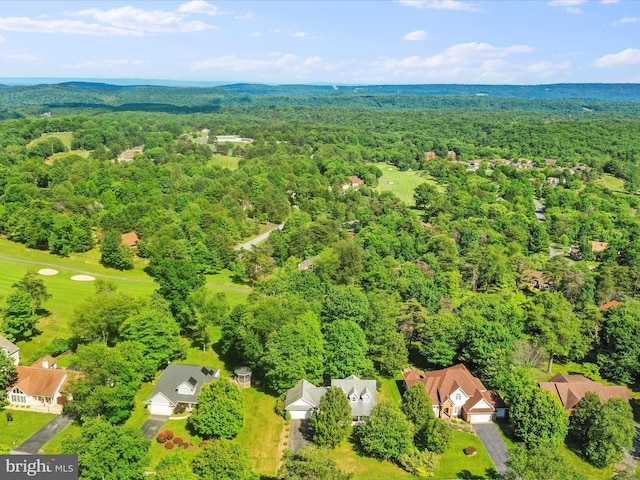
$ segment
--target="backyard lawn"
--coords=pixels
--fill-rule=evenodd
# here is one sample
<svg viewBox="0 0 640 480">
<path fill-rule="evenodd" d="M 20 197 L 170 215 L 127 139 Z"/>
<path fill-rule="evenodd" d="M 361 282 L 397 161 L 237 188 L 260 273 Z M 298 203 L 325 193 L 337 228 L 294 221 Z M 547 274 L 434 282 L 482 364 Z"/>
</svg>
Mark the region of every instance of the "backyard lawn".
<svg viewBox="0 0 640 480">
<path fill-rule="evenodd" d="M 1 412 L 0 419 L 0 454 L 8 454 L 11 449 L 21 444 L 56 416 L 53 414 L 39 413 L 28 411 L 28 409 L 21 410 L 11 409 L 6 409 Z M 8 422 L 6 416 L 9 412 L 13 417 L 13 421 Z"/>
</svg>

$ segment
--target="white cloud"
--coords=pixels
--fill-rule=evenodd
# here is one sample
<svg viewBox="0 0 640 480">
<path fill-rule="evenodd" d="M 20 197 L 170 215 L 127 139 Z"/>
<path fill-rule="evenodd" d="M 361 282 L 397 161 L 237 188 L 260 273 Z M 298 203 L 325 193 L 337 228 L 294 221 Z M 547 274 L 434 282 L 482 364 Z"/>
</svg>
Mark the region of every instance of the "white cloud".
<svg viewBox="0 0 640 480">
<path fill-rule="evenodd" d="M 37 57 L 32 55 L 26 54 L 11 54 L 6 56 L 6 58 L 13 60 L 26 61 L 34 61 L 38 59 Z"/>
<path fill-rule="evenodd" d="M 313 72 L 322 71 L 334 71 L 345 63 L 331 64 L 319 56 L 300 58 L 292 54 L 274 52 L 268 55 L 267 59 L 240 58 L 235 55 L 228 55 L 204 60 L 192 63 L 191 68 L 197 71 L 208 71 L 225 72 L 237 74 L 250 72 L 254 75 L 262 76 L 277 75 L 278 77 L 305 78 Z"/>
<path fill-rule="evenodd" d="M 0 30 L 40 33 L 58 33 L 84 35 L 93 35 L 102 36 L 113 35 L 120 36 L 129 35 L 140 36 L 145 34 L 138 30 L 134 30 L 79 21 L 67 20 L 34 20 L 27 17 L 7 17 L 5 18 L 0 18 Z"/>
<path fill-rule="evenodd" d="M 210 4 L 206 1 L 202 0 L 193 0 L 186 3 L 180 5 L 177 11 L 181 13 L 193 13 L 209 15 L 218 15 L 222 14 L 216 6 Z"/>
<path fill-rule="evenodd" d="M 294 32 L 289 35 L 295 38 L 309 38 L 309 33 L 307 32 Z"/>
<path fill-rule="evenodd" d="M 612 4 L 619 3 L 619 0 L 601 0 L 601 3 L 604 4 Z"/>
<path fill-rule="evenodd" d="M 625 16 L 619 20 L 610 25 L 616 27 L 624 25 L 637 23 L 640 22 L 640 18 L 636 17 Z"/>
<path fill-rule="evenodd" d="M 118 28 L 129 29 L 135 31 L 147 33 L 163 33 L 203 31 L 213 27 L 201 21 L 185 21 L 184 17 L 174 12 L 159 10 L 148 11 L 128 6 L 124 7 L 107 10 L 102 10 L 95 8 L 78 11 L 73 15 L 82 16 L 89 16 L 100 22 L 108 24 Z"/>
<path fill-rule="evenodd" d="M 574 14 L 579 14 L 583 11 L 578 7 L 588 1 L 586 0 L 551 0 L 547 5 L 554 7 L 559 7 L 563 8 L 566 12 Z"/>
<path fill-rule="evenodd" d="M 128 60 L 122 59 L 120 60 L 114 60 L 92 61 L 84 62 L 80 63 L 63 65 L 62 68 L 67 69 L 74 69 L 81 70 L 85 69 L 92 70 L 90 69 L 99 70 L 109 70 L 115 67 L 131 66 L 146 65 L 152 63 L 147 60 Z"/>
<path fill-rule="evenodd" d="M 397 3 L 409 7 L 421 9 L 450 10 L 455 10 L 478 11 L 479 9 L 476 5 L 468 2 L 457 0 L 397 0 Z"/>
<path fill-rule="evenodd" d="M 242 15 L 235 16 L 234 19 L 243 20 L 251 20 L 255 18 L 254 14 L 252 12 L 248 12 Z"/>
<path fill-rule="evenodd" d="M 262 33 L 260 32 L 254 32 L 250 34 L 250 37 L 258 37 L 262 36 Z"/>
<path fill-rule="evenodd" d="M 410 32 L 406 34 L 403 38 L 403 40 L 412 41 L 420 41 L 424 40 L 428 38 L 428 35 L 426 31 L 422 30 L 418 30 L 416 31 Z"/>
<path fill-rule="evenodd" d="M 532 79 L 547 80 L 565 80 L 571 75 L 571 64 L 568 60 L 561 63 L 554 63 L 547 61 L 538 61 L 531 63 L 518 63 L 511 61 L 510 57 L 532 52 L 533 48 L 526 45 L 515 45 L 503 47 L 497 47 L 489 44 L 472 42 L 452 46 L 439 53 L 430 57 L 412 56 L 399 59 L 380 59 L 369 64 L 369 68 L 357 71 L 363 80 L 388 82 L 393 78 L 417 83 L 448 82 L 468 83 L 472 82 L 487 83 L 507 83 L 522 82 L 529 83 Z"/>
<path fill-rule="evenodd" d="M 605 55 L 596 59 L 594 62 L 594 66 L 601 68 L 613 68 L 627 65 L 640 64 L 640 50 L 629 48 L 618 53 Z"/>
</svg>

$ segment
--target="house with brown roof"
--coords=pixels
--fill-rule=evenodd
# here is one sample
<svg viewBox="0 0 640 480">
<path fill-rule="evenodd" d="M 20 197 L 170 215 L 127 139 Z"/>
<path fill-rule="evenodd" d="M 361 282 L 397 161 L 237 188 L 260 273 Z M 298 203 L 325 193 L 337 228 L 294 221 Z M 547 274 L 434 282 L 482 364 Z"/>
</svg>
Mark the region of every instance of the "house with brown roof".
<svg viewBox="0 0 640 480">
<path fill-rule="evenodd" d="M 353 176 L 349 178 L 349 183 L 341 184 L 341 189 L 346 190 L 350 188 L 358 189 L 362 186 L 364 185 L 364 181 L 358 177 Z"/>
<path fill-rule="evenodd" d="M 435 151 L 427 151 L 429 152 L 425 152 L 425 160 L 428 160 L 426 161 L 433 159 L 437 157 L 437 155 Z"/>
<path fill-rule="evenodd" d="M 600 253 L 604 251 L 608 246 L 608 242 L 605 242 L 591 241 L 591 247 L 593 252 L 596 253 Z"/>
<path fill-rule="evenodd" d="M 612 300 L 600 306 L 599 309 L 600 311 L 604 311 L 612 307 L 618 306 L 619 304 L 619 302 L 615 300 Z"/>
<path fill-rule="evenodd" d="M 631 397 L 628 389 L 624 386 L 607 386 L 589 379 L 581 375 L 566 375 L 559 373 L 548 382 L 538 382 L 539 387 L 549 391 L 557 395 L 565 409 L 571 413 L 580 400 L 584 397 L 587 392 L 594 392 L 602 401 L 606 401 L 612 398 L 622 398 L 630 402 Z"/>
<path fill-rule="evenodd" d="M 444 369 L 427 372 L 413 370 L 404 372 L 404 384 L 408 388 L 417 383 L 423 384 L 431 399 L 433 411 L 437 418 L 450 419 L 461 417 L 468 423 L 491 423 L 497 418 L 503 418 L 506 414 L 506 406 L 504 402 L 496 392 L 487 390 L 480 380 L 472 375 L 470 371 L 462 363 Z"/>
<path fill-rule="evenodd" d="M 28 406 L 55 407 L 64 404 L 67 398 L 63 395 L 64 388 L 68 379 L 67 370 L 56 368 L 43 368 L 39 366 L 16 366 L 18 378 L 14 385 L 9 388 L 7 398 L 11 405 L 18 406 Z"/>
<path fill-rule="evenodd" d="M 136 232 L 130 232 L 122 234 L 121 235 L 121 240 L 123 244 L 128 246 L 133 249 L 137 248 L 137 244 L 140 239 Z"/>
</svg>

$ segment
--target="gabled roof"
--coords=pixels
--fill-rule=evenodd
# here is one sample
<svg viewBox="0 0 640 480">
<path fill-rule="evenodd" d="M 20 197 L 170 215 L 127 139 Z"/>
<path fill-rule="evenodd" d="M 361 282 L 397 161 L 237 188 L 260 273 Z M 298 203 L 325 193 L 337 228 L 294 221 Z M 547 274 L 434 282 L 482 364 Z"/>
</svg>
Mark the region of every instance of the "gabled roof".
<svg viewBox="0 0 640 480">
<path fill-rule="evenodd" d="M 318 407 L 321 397 L 326 393 L 327 389 L 323 387 L 317 387 L 311 383 L 303 379 L 302 379 L 293 387 L 287 391 L 285 399 L 285 410 L 301 411 L 305 411 L 316 408 Z"/>
<path fill-rule="evenodd" d="M 602 401 L 606 401 L 612 398 L 623 398 L 628 401 L 632 398 L 626 386 L 607 386 L 589 379 L 581 375 L 566 375 L 559 373 L 548 382 L 539 382 L 538 385 L 542 388 L 556 394 L 559 398 L 565 409 L 570 410 L 582 399 L 587 392 L 595 392 Z"/>
<path fill-rule="evenodd" d="M 7 353 L 7 356 L 9 356 L 18 351 L 19 351 L 19 347 L 18 347 L 3 336 L 0 336 L 0 351 L 6 349 Z"/>
<path fill-rule="evenodd" d="M 376 387 L 376 380 L 364 380 L 352 375 L 344 379 L 331 379 L 331 387 L 340 387 L 348 397 L 357 396 L 357 400 L 349 402 L 352 410 L 352 417 L 369 416 L 373 407 L 377 404 Z M 370 397 L 370 401 L 365 399 Z"/>
<path fill-rule="evenodd" d="M 55 369 L 21 366 L 16 367 L 18 378 L 13 387 L 19 389 L 26 394 L 32 396 L 52 397 L 59 392 L 66 378 L 67 371 L 63 369 Z"/>
<path fill-rule="evenodd" d="M 468 396 L 473 396 L 476 390 L 486 391 L 486 389 L 479 379 L 473 376 L 469 370 L 462 364 L 458 364 L 447 368 L 430 372 L 410 371 L 404 374 L 406 384 L 409 388 L 414 384 L 418 382 L 424 384 L 431 398 L 433 405 L 439 405 L 443 403 L 459 388 Z"/>
<path fill-rule="evenodd" d="M 590 244 L 591 242 L 592 251 L 597 253 L 602 252 L 608 247 L 608 243 L 606 242 L 591 241 Z"/>
<path fill-rule="evenodd" d="M 160 393 L 174 405 L 181 403 L 189 403 L 193 404 L 197 403 L 197 397 L 203 385 L 210 382 L 219 377 L 219 369 L 197 365 L 183 364 L 170 364 L 160 376 L 157 381 L 155 389 L 145 403 L 151 403 L 152 398 L 157 394 Z M 193 393 L 189 394 L 182 394 L 178 393 L 178 387 L 187 381 L 191 386 L 195 381 L 195 387 Z"/>
</svg>

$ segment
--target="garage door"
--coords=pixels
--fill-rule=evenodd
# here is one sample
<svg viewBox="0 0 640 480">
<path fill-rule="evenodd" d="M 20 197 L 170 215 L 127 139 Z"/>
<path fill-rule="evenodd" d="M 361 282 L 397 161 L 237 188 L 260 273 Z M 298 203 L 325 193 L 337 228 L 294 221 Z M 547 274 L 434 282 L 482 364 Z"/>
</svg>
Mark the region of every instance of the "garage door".
<svg viewBox="0 0 640 480">
<path fill-rule="evenodd" d="M 173 407 L 172 407 L 168 405 L 159 405 L 149 404 L 149 406 L 148 406 L 150 414 L 155 415 L 171 415 L 173 411 Z"/>
<path fill-rule="evenodd" d="M 470 415 L 470 423 L 489 423 L 493 421 L 492 418 L 492 414 L 473 414 L 475 415 Z"/>
<path fill-rule="evenodd" d="M 311 417 L 312 411 L 310 410 L 306 410 L 308 411 L 289 411 L 290 414 L 292 419 L 307 419 Z"/>
</svg>

